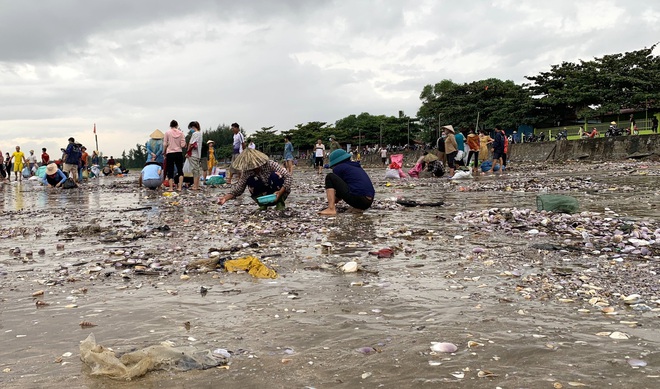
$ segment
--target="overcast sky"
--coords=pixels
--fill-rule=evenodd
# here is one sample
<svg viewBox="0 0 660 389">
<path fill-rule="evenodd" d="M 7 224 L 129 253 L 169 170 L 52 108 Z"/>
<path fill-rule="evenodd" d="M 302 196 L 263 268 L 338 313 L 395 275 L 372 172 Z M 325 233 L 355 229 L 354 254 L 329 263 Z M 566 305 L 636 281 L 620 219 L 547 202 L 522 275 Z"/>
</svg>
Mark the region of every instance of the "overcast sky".
<svg viewBox="0 0 660 389">
<path fill-rule="evenodd" d="M 641 49 L 660 41 L 660 0 L 450 1 L 433 1 L 195 0 L 0 0 L 0 148 L 3 153 L 19 145 L 25 150 L 47 147 L 55 154 L 71 135 L 93 150 L 93 126 L 96 122 L 100 150 L 115 156 L 145 141 L 155 128 L 165 131 L 173 118 L 183 126 L 196 119 L 204 129 L 237 122 L 249 133 L 267 125 L 283 131 L 310 121 L 333 122 L 351 114 L 397 115 L 400 109 L 414 117 L 420 105 L 419 95 L 424 85 L 450 79 L 456 82 L 468 82 L 493 77 L 523 82 L 525 76 L 548 70 L 552 64 Z"/>
</svg>

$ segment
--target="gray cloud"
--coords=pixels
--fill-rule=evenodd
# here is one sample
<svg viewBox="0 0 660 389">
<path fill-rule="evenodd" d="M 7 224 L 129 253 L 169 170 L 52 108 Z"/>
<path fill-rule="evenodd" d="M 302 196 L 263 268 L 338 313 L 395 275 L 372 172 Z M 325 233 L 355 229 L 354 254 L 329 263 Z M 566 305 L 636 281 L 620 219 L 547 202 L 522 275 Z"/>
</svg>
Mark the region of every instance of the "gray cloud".
<svg viewBox="0 0 660 389">
<path fill-rule="evenodd" d="M 169 0 L 96 0 L 20 1 L 0 0 L 0 83 L 0 148 L 4 151 L 18 142 L 25 148 L 59 148 L 71 134 L 89 145 L 93 143 L 92 125 L 97 122 L 102 150 L 117 155 L 143 141 L 155 127 L 164 129 L 173 117 L 183 124 L 196 119 L 206 128 L 237 121 L 250 131 L 273 125 L 280 131 L 308 121 L 334 121 L 348 115 L 362 113 L 394 115 L 401 109 L 411 116 L 417 112 L 421 88 L 447 78 L 461 83 L 494 77 L 522 82 L 525 76 L 549 69 L 551 64 L 634 50 L 653 44 L 659 33 L 660 6 L 651 0 L 631 2 L 611 0 L 535 2 L 467 0 L 459 4 L 433 1 L 252 1 L 248 2 L 200 0 L 189 2 Z"/>
</svg>

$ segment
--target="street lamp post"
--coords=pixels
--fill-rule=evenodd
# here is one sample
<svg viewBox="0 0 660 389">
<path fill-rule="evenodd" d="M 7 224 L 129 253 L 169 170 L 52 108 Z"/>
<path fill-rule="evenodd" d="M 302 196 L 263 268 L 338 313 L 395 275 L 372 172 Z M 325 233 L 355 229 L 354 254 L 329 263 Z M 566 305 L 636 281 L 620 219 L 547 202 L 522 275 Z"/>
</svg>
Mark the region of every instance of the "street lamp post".
<svg viewBox="0 0 660 389">
<path fill-rule="evenodd" d="M 411 147 L 410 142 L 410 118 L 408 118 L 407 127 L 408 136 L 408 140 L 407 143 L 409 148 Z"/>
<path fill-rule="evenodd" d="M 383 123 L 380 123 L 380 144 L 379 144 L 381 148 L 383 147 L 382 136 L 383 127 Z"/>
<path fill-rule="evenodd" d="M 357 129 L 359 130 L 358 142 L 359 142 L 358 148 L 358 152 L 360 152 L 361 148 L 361 128 Z"/>
</svg>

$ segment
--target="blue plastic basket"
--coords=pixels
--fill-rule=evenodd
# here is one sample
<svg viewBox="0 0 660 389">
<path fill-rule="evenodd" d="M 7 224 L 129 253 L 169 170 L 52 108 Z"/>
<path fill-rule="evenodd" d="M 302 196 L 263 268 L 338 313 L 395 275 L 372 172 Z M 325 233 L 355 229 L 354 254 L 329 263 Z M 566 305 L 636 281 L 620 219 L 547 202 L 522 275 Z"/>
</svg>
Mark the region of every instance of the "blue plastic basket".
<svg viewBox="0 0 660 389">
<path fill-rule="evenodd" d="M 258 204 L 263 205 L 267 205 L 271 204 L 276 201 L 277 196 L 274 194 L 269 194 L 271 195 L 267 195 L 259 197 L 257 199 Z"/>
</svg>

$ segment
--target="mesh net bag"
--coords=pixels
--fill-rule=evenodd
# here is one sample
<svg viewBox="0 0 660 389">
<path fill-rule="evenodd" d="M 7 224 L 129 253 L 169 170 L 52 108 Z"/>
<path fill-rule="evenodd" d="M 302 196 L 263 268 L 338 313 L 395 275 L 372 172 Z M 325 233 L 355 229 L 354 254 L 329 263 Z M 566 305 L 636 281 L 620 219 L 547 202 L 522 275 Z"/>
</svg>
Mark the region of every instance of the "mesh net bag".
<svg viewBox="0 0 660 389">
<path fill-rule="evenodd" d="M 538 195 L 536 199 L 537 205 L 537 210 L 539 211 L 543 210 L 552 212 L 565 213 L 574 213 L 578 211 L 579 207 L 578 201 L 574 197 L 562 195 L 548 194 Z"/>
</svg>

